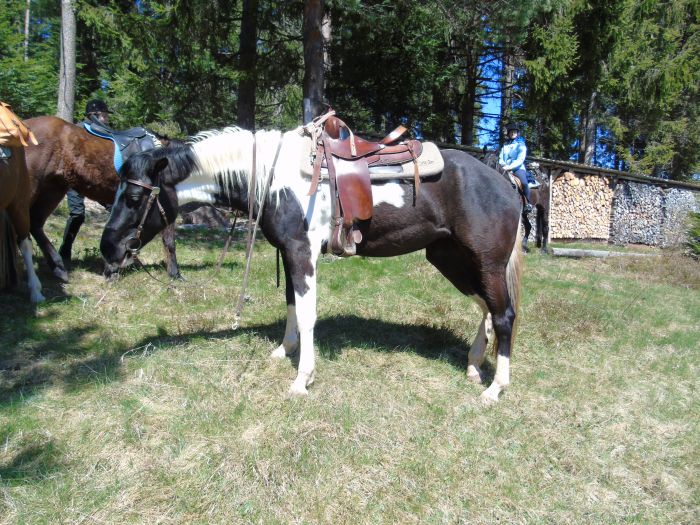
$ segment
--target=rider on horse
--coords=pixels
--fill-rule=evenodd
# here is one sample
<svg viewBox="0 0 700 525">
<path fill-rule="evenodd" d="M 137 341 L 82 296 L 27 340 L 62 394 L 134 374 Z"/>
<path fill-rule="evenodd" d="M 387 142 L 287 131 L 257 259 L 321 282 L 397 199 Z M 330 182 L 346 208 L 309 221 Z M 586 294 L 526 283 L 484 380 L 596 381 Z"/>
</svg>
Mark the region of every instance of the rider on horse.
<svg viewBox="0 0 700 525">
<path fill-rule="evenodd" d="M 522 192 L 525 198 L 525 212 L 530 212 L 532 208 L 530 201 L 530 189 L 528 181 L 527 172 L 525 168 L 525 161 L 527 154 L 527 148 L 523 139 L 519 137 L 520 132 L 519 125 L 512 123 L 506 127 L 508 140 L 502 148 L 499 155 L 499 164 L 504 171 L 510 171 L 522 182 Z"/>
</svg>

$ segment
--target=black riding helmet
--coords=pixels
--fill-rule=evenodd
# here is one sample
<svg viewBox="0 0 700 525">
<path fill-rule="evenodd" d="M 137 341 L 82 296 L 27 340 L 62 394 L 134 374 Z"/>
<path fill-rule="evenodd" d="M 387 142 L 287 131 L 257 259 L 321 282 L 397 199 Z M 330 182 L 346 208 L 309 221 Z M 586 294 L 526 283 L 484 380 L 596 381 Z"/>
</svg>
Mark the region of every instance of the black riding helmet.
<svg viewBox="0 0 700 525">
<path fill-rule="evenodd" d="M 85 110 L 86 115 L 94 113 L 111 113 L 108 108 L 107 104 L 101 100 L 96 99 L 88 102 L 86 106 L 86 112 Z"/>
<path fill-rule="evenodd" d="M 506 131 L 509 132 L 512 130 L 514 130 L 520 132 L 520 126 L 516 123 L 509 123 L 506 127 Z"/>
</svg>

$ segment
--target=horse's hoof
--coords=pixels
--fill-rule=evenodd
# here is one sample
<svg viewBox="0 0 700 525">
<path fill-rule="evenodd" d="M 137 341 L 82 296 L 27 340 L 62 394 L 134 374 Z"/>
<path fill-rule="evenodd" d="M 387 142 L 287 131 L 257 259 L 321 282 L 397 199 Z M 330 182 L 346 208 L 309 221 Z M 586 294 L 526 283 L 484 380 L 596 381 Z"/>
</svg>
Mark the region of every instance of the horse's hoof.
<svg viewBox="0 0 700 525">
<path fill-rule="evenodd" d="M 274 359 L 281 359 L 279 360 L 286 358 L 287 356 L 285 349 L 283 345 L 281 345 L 271 352 L 271 358 Z"/>
<path fill-rule="evenodd" d="M 469 381 L 479 384 L 482 384 L 482 380 L 481 375 L 477 372 L 475 373 L 468 373 L 467 377 Z"/>
<path fill-rule="evenodd" d="M 53 269 L 53 275 L 64 283 L 68 283 L 69 279 L 68 272 L 65 270 L 57 267 Z"/>
<path fill-rule="evenodd" d="M 482 403 L 487 406 L 492 405 L 498 403 L 498 394 L 496 393 L 495 395 L 487 389 L 481 394 L 480 398 Z"/>
<path fill-rule="evenodd" d="M 170 279 L 174 281 L 183 281 L 183 282 L 187 280 L 178 272 L 178 273 L 174 275 L 170 275 Z"/>
<path fill-rule="evenodd" d="M 308 397 L 308 391 L 306 387 L 302 385 L 300 385 L 295 381 L 291 386 L 289 390 L 289 397 Z"/>
</svg>

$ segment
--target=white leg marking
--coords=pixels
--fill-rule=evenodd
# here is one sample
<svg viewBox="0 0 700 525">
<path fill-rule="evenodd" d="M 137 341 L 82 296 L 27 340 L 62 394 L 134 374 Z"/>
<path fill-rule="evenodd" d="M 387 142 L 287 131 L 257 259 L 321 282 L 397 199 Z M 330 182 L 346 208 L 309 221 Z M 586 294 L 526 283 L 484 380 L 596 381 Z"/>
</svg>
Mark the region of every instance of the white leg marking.
<svg viewBox="0 0 700 525">
<path fill-rule="evenodd" d="M 42 286 L 33 268 L 32 249 L 32 243 L 30 239 L 26 238 L 19 243 L 20 250 L 22 254 L 27 274 L 27 279 L 30 296 L 32 302 L 37 303 L 45 300 L 44 296 L 41 293 Z"/>
<path fill-rule="evenodd" d="M 497 403 L 499 395 L 509 384 L 509 357 L 498 355 L 497 360 L 496 374 L 492 383 L 481 395 L 481 398 L 484 403 L 488 404 Z"/>
<path fill-rule="evenodd" d="M 480 367 L 484 361 L 486 349 L 493 340 L 494 336 L 492 321 L 491 316 L 484 301 L 478 297 L 474 300 L 482 308 L 483 317 L 476 337 L 470 348 L 468 355 L 468 361 L 467 374 L 469 379 L 478 383 L 482 383 Z"/>
<path fill-rule="evenodd" d="M 297 377 L 292 384 L 289 391 L 290 395 L 295 396 L 303 396 L 308 394 L 307 387 L 314 381 L 315 365 L 315 359 L 313 335 L 316 318 L 316 279 L 315 275 L 308 277 L 306 281 L 309 288 L 303 296 L 295 294 L 297 313 L 297 319 L 299 335 L 299 360 Z"/>
<path fill-rule="evenodd" d="M 288 313 L 284 337 L 281 345 L 272 352 L 271 356 L 276 359 L 282 359 L 289 355 L 294 354 L 298 348 L 299 342 L 299 338 L 296 314 L 296 309 L 294 305 L 287 305 Z"/>
</svg>

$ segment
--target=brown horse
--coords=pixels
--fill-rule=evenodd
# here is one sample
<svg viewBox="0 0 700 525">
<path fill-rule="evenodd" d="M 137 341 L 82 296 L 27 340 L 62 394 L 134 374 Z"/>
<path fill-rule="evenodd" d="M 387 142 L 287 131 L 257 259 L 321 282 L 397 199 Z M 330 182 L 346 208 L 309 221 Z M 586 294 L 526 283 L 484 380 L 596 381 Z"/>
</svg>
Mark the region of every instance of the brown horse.
<svg viewBox="0 0 700 525">
<path fill-rule="evenodd" d="M 61 201 L 69 188 L 105 206 L 112 205 L 119 182 L 113 161 L 115 146 L 111 141 L 94 136 L 81 127 L 52 116 L 41 116 L 24 121 L 38 139 L 39 145 L 26 147 L 27 164 L 33 187 L 31 203 L 31 231 L 55 276 L 67 283 L 68 277 L 66 266 L 43 230 L 45 222 Z M 168 274 L 173 278 L 180 278 L 176 258 L 173 224 L 164 230 L 162 235 Z"/>
<path fill-rule="evenodd" d="M 549 225 L 550 190 L 548 178 L 541 170 L 538 163 L 532 163 L 528 164 L 528 172 L 533 175 L 539 186 L 535 188 L 530 188 L 530 198 L 529 200 L 533 207 L 533 211 L 529 214 L 522 208 L 522 220 L 524 228 L 524 233 L 522 243 L 522 247 L 525 252 L 529 251 L 528 246 L 528 241 L 532 226 L 530 219 L 533 213 L 536 227 L 535 236 L 536 246 L 540 249 L 541 253 L 546 254 L 547 252 Z M 498 155 L 493 153 L 489 153 L 481 160 L 488 166 L 496 170 L 510 180 L 507 174 L 505 174 L 498 162 Z M 517 190 L 523 203 L 524 203 L 524 197 L 521 191 Z"/>
<path fill-rule="evenodd" d="M 36 275 L 33 267 L 31 238 L 29 238 L 30 224 L 30 207 L 31 183 L 27 171 L 24 147 L 2 147 L 0 154 L 0 251 L 3 255 L 0 259 L 0 287 L 5 287 L 15 283 L 17 274 L 16 261 L 15 233 L 23 257 L 27 273 L 27 278 L 31 301 L 36 303 L 44 300 L 41 290 L 41 284 Z M 7 222 L 8 217 L 14 231 Z"/>
<path fill-rule="evenodd" d="M 535 209 L 529 214 L 523 213 L 524 232 L 523 243 L 523 248 L 528 251 L 527 243 L 532 226 L 530 220 L 531 213 L 534 214 L 536 228 L 535 237 L 536 247 L 539 248 L 542 254 L 546 254 L 548 248 L 549 226 L 550 194 L 550 189 L 548 177 L 541 171 L 537 163 L 532 163 L 528 165 L 528 171 L 533 174 L 540 187 L 530 189 L 530 202 Z"/>
</svg>

